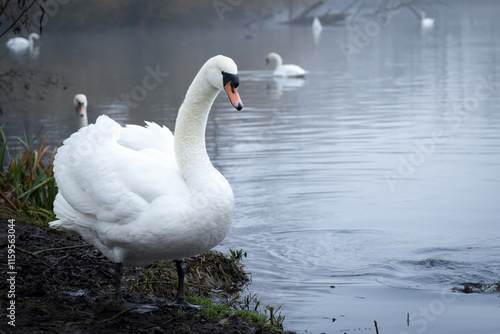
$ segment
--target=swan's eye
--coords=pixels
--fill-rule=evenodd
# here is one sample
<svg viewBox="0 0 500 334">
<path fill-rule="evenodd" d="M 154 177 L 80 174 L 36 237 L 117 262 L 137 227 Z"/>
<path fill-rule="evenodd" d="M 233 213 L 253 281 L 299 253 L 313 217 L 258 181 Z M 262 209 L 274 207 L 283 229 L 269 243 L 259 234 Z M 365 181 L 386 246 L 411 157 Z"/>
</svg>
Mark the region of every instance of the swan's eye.
<svg viewBox="0 0 500 334">
<path fill-rule="evenodd" d="M 231 82 L 231 87 L 233 88 L 237 88 L 239 85 L 239 79 L 238 75 L 234 74 L 232 74 L 222 71 L 223 79 L 223 84 L 224 88 L 227 84 L 227 83 Z"/>
</svg>

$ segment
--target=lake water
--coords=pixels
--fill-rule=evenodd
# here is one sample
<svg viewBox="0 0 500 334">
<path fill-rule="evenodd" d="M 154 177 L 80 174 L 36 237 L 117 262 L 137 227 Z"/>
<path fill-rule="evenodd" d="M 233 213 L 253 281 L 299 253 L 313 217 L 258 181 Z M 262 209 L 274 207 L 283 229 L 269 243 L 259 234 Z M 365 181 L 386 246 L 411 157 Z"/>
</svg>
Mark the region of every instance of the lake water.
<svg viewBox="0 0 500 334">
<path fill-rule="evenodd" d="M 89 121 L 104 113 L 123 124 L 153 121 L 173 128 L 176 114 L 188 85 L 204 61 L 217 53 L 232 57 L 239 66 L 243 112 L 235 111 L 222 93 L 215 102 L 207 129 L 207 146 L 214 165 L 226 176 L 233 188 L 236 200 L 234 225 L 219 250 L 242 249 L 249 255 L 244 262 L 253 279 L 248 292 L 255 293 L 263 305 L 281 306 L 281 314 L 286 315 L 285 328 L 302 333 L 375 333 L 374 319 L 381 333 L 500 333 L 500 300 L 492 285 L 500 278 L 500 37 L 499 4 L 489 1 L 435 6 L 432 14 L 437 19 L 433 28 L 425 29 L 411 12 L 394 13 L 380 25 L 369 15 L 359 15 L 353 23 L 325 28 L 316 40 L 309 27 L 269 26 L 255 30 L 233 29 L 166 31 L 121 30 L 95 33 L 67 33 L 45 30 L 38 59 L 5 59 L 9 63 L 60 73 L 67 82 L 67 89 L 45 89 L 42 100 L 16 101 L 0 115 L 8 137 L 37 132 L 42 124 L 49 131 L 49 142 L 57 146 L 76 129 L 72 100 L 75 93 L 85 93 L 89 100 Z M 296 63 L 309 71 L 306 80 L 275 80 L 265 66 L 264 57 L 270 51 L 281 53 L 286 63 Z M 466 294 L 452 291 L 463 283 L 481 283 L 482 293 Z M 161 72 L 156 89 L 145 89 L 143 80 L 152 71 Z"/>
</svg>

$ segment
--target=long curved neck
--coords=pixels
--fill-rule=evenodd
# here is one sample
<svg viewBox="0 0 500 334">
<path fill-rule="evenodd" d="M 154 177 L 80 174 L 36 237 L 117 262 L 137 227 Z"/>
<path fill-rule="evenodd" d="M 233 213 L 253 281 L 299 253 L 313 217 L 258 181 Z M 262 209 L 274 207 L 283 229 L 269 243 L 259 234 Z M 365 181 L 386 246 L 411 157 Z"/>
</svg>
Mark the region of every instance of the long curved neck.
<svg viewBox="0 0 500 334">
<path fill-rule="evenodd" d="M 85 113 L 83 116 L 78 116 L 78 129 L 88 126 L 88 120 L 86 110 Z"/>
<path fill-rule="evenodd" d="M 274 57 L 276 64 L 276 68 L 277 68 L 283 65 L 283 62 L 281 56 L 280 56 L 277 54 L 275 54 Z"/>
<path fill-rule="evenodd" d="M 34 47 L 36 42 L 35 41 L 36 37 L 30 34 L 28 37 L 29 47 L 32 48 Z"/>
<path fill-rule="evenodd" d="M 205 130 L 210 109 L 215 99 L 219 92 L 219 90 L 211 85 L 205 77 L 204 68 L 202 68 L 191 84 L 186 94 L 184 101 L 180 107 L 176 121 L 174 136 L 174 145 L 177 162 L 182 175 L 189 186 L 191 180 L 195 179 L 198 173 L 202 173 L 212 166 L 206 150 L 205 139 Z"/>
</svg>

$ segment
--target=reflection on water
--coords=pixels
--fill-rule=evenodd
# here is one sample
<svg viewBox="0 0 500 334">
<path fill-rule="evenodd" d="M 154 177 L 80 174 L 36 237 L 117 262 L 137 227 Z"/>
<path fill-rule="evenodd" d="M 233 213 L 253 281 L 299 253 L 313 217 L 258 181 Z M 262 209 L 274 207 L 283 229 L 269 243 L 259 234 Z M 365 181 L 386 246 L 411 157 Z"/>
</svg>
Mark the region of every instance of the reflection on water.
<svg viewBox="0 0 500 334">
<path fill-rule="evenodd" d="M 281 98 L 284 91 L 292 91 L 305 85 L 305 78 L 293 78 L 277 77 L 273 77 L 272 82 L 268 83 L 267 89 L 268 95 L 271 100 L 278 100 Z"/>
<path fill-rule="evenodd" d="M 40 67 L 61 72 L 73 83 L 67 90 L 50 92 L 43 100 L 20 104 L 19 113 L 4 110 L 5 132 L 10 136 L 18 136 L 24 127 L 34 134 L 41 124 L 51 130 L 50 141 L 57 145 L 74 130 L 72 99 L 76 93 L 85 93 L 89 99 L 89 122 L 104 112 L 123 124 L 150 120 L 173 127 L 177 110 L 199 65 L 216 53 L 226 54 L 236 60 L 240 70 L 240 92 L 245 108 L 241 113 L 232 109 L 224 95 L 216 100 L 207 129 L 207 147 L 212 160 L 231 183 L 236 197 L 235 224 L 220 249 L 244 249 L 249 255 L 245 263 L 254 280 L 250 288 L 264 304 L 282 305 L 289 329 L 316 333 L 353 330 L 361 326 L 373 334 L 373 319 L 384 325 L 385 332 L 417 331 L 424 327 L 406 327 L 407 312 L 417 324 L 422 319 L 421 308 L 446 307 L 427 322 L 426 332 L 491 333 L 500 330 L 495 320 L 498 301 L 493 295 L 447 295 L 463 282 L 492 283 L 498 281 L 500 175 L 499 56 L 497 4 L 457 8 L 452 6 L 438 16 L 433 28 L 422 30 L 417 19 L 399 15 L 348 62 L 338 45 L 352 41 L 354 31 L 348 27 L 324 27 L 316 43 L 309 27 L 292 28 L 284 26 L 254 34 L 253 40 L 244 39 L 245 30 L 231 32 L 241 39 L 239 49 L 230 45 L 227 31 L 136 32 L 132 31 L 91 34 L 45 34 L 38 61 Z M 306 79 L 276 80 L 264 65 L 264 56 L 274 50 L 309 71 Z M 128 104 L 124 98 L 138 92 L 150 67 L 168 73 L 157 87 Z M 480 321 L 472 323 L 463 321 L 465 312 Z M 60 49 L 71 39 L 73 49 Z"/>
</svg>

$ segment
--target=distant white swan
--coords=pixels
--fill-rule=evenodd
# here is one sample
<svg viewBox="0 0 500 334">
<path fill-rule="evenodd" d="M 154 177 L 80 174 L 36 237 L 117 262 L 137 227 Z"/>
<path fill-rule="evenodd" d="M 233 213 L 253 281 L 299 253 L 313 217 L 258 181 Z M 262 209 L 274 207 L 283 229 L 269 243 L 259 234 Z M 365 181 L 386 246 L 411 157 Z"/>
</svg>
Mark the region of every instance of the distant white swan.
<svg viewBox="0 0 500 334">
<path fill-rule="evenodd" d="M 88 126 L 87 109 L 87 99 L 85 95 L 83 94 L 77 94 L 74 98 L 73 102 L 76 110 L 78 127 L 79 129 Z"/>
<path fill-rule="evenodd" d="M 320 33 L 322 30 L 322 25 L 318 17 L 316 16 L 315 16 L 313 21 L 312 26 L 313 33 Z"/>
<path fill-rule="evenodd" d="M 11 51 L 15 53 L 21 53 L 28 52 L 33 53 L 35 50 L 35 46 L 39 43 L 40 37 L 37 33 L 31 33 L 28 38 L 28 39 L 21 37 L 16 37 L 9 39 L 6 43 L 7 48 Z"/>
<path fill-rule="evenodd" d="M 291 64 L 284 64 L 280 55 L 276 53 L 272 52 L 266 56 L 266 67 L 272 61 L 274 61 L 276 65 L 275 64 L 275 69 L 273 73 L 274 76 L 287 77 L 304 77 L 307 72 L 299 66 Z"/>
<path fill-rule="evenodd" d="M 317 45 L 319 45 L 321 36 L 321 33 L 323 28 L 321 23 L 318 17 L 316 16 L 315 15 L 312 25 L 312 30 L 314 42 Z"/>
<path fill-rule="evenodd" d="M 426 13 L 423 11 L 421 11 L 421 23 L 422 27 L 427 28 L 433 27 L 434 23 L 434 19 L 432 18 L 426 17 Z"/>
<path fill-rule="evenodd" d="M 116 299 L 124 306 L 121 290 L 121 279 L 124 266 L 141 266 L 149 264 L 156 260 L 175 259 L 179 278 L 176 304 L 186 304 L 184 297 L 184 274 L 186 270 L 183 259 L 209 250 L 220 243 L 229 231 L 232 222 L 234 202 L 232 189 L 226 179 L 211 164 L 205 145 L 205 129 L 210 108 L 221 90 L 225 90 L 233 106 L 240 111 L 243 107 L 237 89 L 239 82 L 236 65 L 232 59 L 220 55 L 209 59 L 201 68 L 191 84 L 178 113 L 174 135 L 166 128 L 151 122 L 146 122 L 147 126 L 129 125 L 122 127 L 105 115 L 100 116 L 96 122 L 71 135 L 58 150 L 54 162 L 54 170 L 59 192 L 54 203 L 54 211 L 58 220 L 51 222 L 50 227 L 78 234 L 95 246 L 108 258 L 116 264 L 115 279 Z"/>
</svg>

